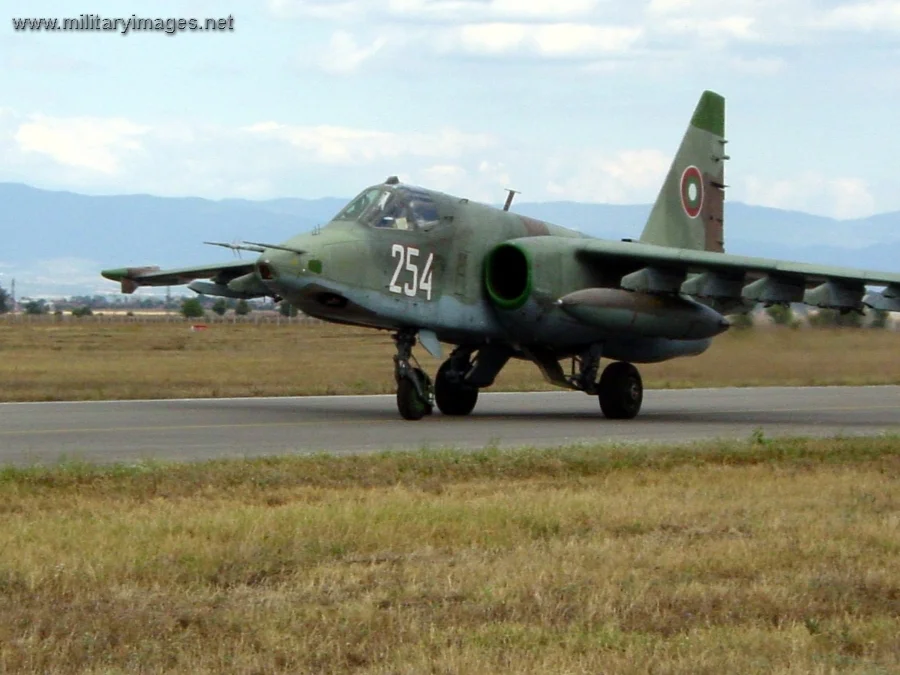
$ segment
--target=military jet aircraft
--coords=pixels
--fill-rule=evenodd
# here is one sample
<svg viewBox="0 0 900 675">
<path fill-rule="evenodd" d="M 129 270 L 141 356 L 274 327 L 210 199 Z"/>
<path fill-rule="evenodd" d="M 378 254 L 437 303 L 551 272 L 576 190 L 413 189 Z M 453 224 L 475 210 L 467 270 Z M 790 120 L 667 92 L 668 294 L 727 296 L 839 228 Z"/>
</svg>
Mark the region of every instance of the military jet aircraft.
<svg viewBox="0 0 900 675">
<path fill-rule="evenodd" d="M 398 409 L 403 418 L 415 421 L 431 413 L 435 404 L 446 415 L 467 415 L 474 409 L 480 390 L 493 384 L 499 372 L 511 358 L 532 360 L 550 383 L 598 396 L 600 409 L 610 419 L 632 419 L 639 413 L 643 398 L 642 378 L 633 363 L 650 363 L 703 353 L 730 324 L 724 315 L 745 312 L 755 306 L 802 302 L 815 307 L 861 312 L 864 307 L 900 312 L 900 275 L 731 255 L 724 252 L 725 98 L 709 91 L 703 93 L 639 240 L 602 240 L 511 212 L 512 191 L 503 209 L 399 182 L 395 176 L 363 190 L 325 226 L 277 244 L 257 242 L 219 245 L 260 254 L 255 260 L 167 270 L 151 267 L 104 270 L 103 277 L 120 282 L 123 294 L 140 287 L 185 284 L 198 293 L 235 298 L 274 297 L 322 320 L 391 331 L 397 348 L 394 360 Z M 455 346 L 433 380 L 416 364 L 412 351 L 418 341 L 430 354 L 443 359 L 441 342 Z M 602 358 L 611 361 L 597 378 Z"/>
</svg>

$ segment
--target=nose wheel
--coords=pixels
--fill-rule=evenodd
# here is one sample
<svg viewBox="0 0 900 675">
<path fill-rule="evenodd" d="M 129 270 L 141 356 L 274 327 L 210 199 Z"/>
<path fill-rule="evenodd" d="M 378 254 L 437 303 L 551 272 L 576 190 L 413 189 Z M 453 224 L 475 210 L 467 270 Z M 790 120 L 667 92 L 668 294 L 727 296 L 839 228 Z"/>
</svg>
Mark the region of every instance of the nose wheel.
<svg viewBox="0 0 900 675">
<path fill-rule="evenodd" d="M 632 419 L 637 416 L 641 408 L 643 397 L 643 388 L 642 379 L 638 370 L 634 365 L 624 362 L 614 362 L 607 366 L 603 372 L 597 387 L 600 406 L 605 416 L 610 419 Z"/>
<path fill-rule="evenodd" d="M 431 380 L 427 375 L 418 365 L 412 355 L 412 349 L 416 343 L 415 333 L 402 332 L 394 335 L 394 340 L 397 347 L 397 353 L 394 357 L 395 367 L 395 377 L 397 384 L 397 406 L 401 416 L 405 419 L 413 421 L 421 419 L 425 416 L 432 414 L 434 403 L 434 388 Z"/>
</svg>

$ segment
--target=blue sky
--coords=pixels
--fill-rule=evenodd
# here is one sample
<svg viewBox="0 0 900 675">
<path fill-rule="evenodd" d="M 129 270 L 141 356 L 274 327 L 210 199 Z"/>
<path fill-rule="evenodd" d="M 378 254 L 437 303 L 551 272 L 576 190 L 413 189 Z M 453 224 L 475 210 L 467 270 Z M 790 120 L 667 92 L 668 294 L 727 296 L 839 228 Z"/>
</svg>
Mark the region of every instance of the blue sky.
<svg viewBox="0 0 900 675">
<path fill-rule="evenodd" d="M 0 47 L 0 180 L 96 194 L 133 193 L 251 198 L 347 196 L 390 175 L 478 199 L 501 201 L 505 186 L 522 190 L 521 199 L 639 203 L 653 200 L 701 90 L 715 89 L 727 97 L 729 199 L 851 218 L 900 208 L 900 0 L 633 0 L 310 0 L 106 2 L 5 1 Z M 107 17 L 234 18 L 232 33 L 16 32 L 11 17 L 74 17 L 73 8 Z"/>
</svg>

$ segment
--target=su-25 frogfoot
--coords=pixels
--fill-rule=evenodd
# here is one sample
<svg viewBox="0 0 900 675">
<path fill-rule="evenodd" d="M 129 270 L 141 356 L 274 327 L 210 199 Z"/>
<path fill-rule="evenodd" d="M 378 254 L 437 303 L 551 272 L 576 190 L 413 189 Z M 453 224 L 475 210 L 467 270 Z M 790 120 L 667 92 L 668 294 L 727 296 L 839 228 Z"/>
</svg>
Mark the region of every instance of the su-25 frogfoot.
<svg viewBox="0 0 900 675">
<path fill-rule="evenodd" d="M 394 361 L 399 413 L 407 420 L 421 419 L 437 406 L 444 415 L 467 415 L 474 409 L 480 389 L 490 386 L 510 358 L 533 360 L 549 382 L 597 396 L 603 413 L 610 419 L 634 419 L 642 406 L 643 384 L 635 363 L 650 363 L 703 353 L 730 324 L 724 315 L 746 312 L 756 305 L 799 303 L 844 311 L 881 310 L 900 311 L 900 275 L 725 254 L 723 221 L 725 144 L 723 96 L 703 92 L 639 241 L 602 240 L 509 211 L 513 193 L 502 209 L 399 182 L 395 176 L 362 191 L 325 226 L 278 243 L 216 244 L 259 253 L 257 260 L 167 270 L 151 267 L 104 270 L 103 277 L 120 282 L 123 294 L 140 287 L 185 284 L 198 293 L 235 298 L 273 297 L 322 320 L 392 331 L 396 345 Z M 417 365 L 411 351 L 418 341 L 430 354 L 443 359 L 441 342 L 456 346 L 432 379 Z M 601 359 L 611 360 L 599 377 Z M 560 361 L 570 359 L 572 368 L 563 369 Z M 882 287 L 880 292 L 867 291 L 867 286 Z"/>
</svg>

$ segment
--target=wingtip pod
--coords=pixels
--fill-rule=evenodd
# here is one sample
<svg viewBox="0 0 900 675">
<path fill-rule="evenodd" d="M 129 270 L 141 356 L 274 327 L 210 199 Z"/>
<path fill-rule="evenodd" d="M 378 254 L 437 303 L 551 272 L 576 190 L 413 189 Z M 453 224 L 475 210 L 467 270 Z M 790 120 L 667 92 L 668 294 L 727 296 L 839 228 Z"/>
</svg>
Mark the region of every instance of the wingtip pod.
<svg viewBox="0 0 900 675">
<path fill-rule="evenodd" d="M 723 96 L 713 91 L 705 90 L 701 96 L 691 120 L 691 126 L 708 132 L 720 137 L 724 137 L 725 123 L 725 100 Z"/>
<path fill-rule="evenodd" d="M 128 273 L 128 268 L 116 268 L 114 269 L 107 269 L 101 271 L 101 275 L 105 278 L 112 281 L 121 281 Z"/>
<path fill-rule="evenodd" d="M 102 270 L 101 274 L 104 278 L 121 283 L 121 292 L 127 294 L 133 293 L 141 284 L 135 279 L 142 274 L 160 270 L 158 266 L 151 267 L 131 268 L 118 268 Z"/>
</svg>

